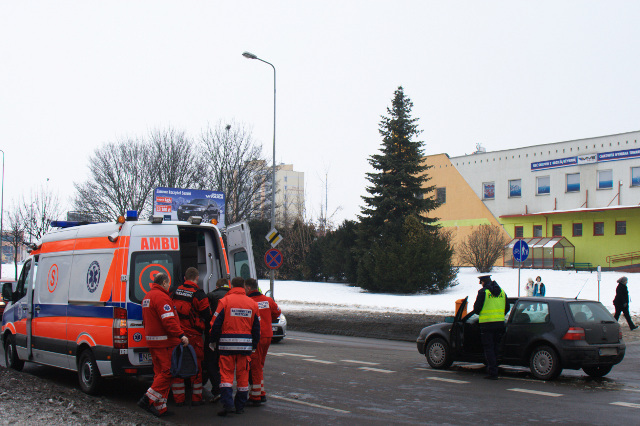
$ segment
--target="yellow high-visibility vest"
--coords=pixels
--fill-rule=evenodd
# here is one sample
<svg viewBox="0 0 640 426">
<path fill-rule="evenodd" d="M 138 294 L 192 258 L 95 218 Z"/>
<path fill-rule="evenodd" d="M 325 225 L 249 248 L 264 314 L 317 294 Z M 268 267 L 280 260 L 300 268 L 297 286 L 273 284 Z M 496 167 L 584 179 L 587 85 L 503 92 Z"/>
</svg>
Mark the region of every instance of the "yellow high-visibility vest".
<svg viewBox="0 0 640 426">
<path fill-rule="evenodd" d="M 500 295 L 496 296 L 492 295 L 488 288 L 485 292 L 485 298 L 483 307 L 479 315 L 479 323 L 492 322 L 504 322 L 506 300 L 506 295 L 502 289 Z"/>
</svg>

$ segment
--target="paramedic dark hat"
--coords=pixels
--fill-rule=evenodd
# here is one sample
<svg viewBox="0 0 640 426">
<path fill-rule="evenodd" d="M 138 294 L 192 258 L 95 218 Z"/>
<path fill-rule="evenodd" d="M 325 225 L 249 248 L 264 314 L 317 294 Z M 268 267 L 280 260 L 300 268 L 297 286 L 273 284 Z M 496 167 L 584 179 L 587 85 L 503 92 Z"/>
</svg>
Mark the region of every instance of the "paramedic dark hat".
<svg viewBox="0 0 640 426">
<path fill-rule="evenodd" d="M 483 275 L 478 277 L 481 282 L 491 283 L 491 275 Z"/>
<path fill-rule="evenodd" d="M 628 280 L 626 276 L 624 276 L 620 278 L 616 281 L 621 284 L 626 284 Z"/>
</svg>

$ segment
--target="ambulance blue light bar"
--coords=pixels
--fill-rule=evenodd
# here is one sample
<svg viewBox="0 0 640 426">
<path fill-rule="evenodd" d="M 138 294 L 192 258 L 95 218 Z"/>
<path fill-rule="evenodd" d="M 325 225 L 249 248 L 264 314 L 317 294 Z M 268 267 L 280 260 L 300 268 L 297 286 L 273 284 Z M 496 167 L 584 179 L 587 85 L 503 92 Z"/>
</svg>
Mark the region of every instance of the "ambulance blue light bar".
<svg viewBox="0 0 640 426">
<path fill-rule="evenodd" d="M 136 210 L 127 210 L 126 213 L 126 220 L 129 221 L 137 221 L 138 219 L 138 214 Z"/>
<path fill-rule="evenodd" d="M 50 226 L 58 228 L 66 228 L 83 225 L 92 224 L 96 223 L 97 222 L 76 221 L 51 221 Z"/>
</svg>

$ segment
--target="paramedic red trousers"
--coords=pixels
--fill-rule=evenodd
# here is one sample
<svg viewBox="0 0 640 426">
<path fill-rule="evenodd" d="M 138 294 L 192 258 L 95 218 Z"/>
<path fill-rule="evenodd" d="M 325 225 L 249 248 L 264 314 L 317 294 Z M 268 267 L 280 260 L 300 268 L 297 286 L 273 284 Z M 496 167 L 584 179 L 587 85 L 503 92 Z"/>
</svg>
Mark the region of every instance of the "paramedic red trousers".
<svg viewBox="0 0 640 426">
<path fill-rule="evenodd" d="M 154 379 L 151 387 L 147 390 L 146 395 L 157 410 L 160 415 L 167 410 L 167 400 L 169 393 L 172 380 L 171 371 L 171 359 L 173 348 L 169 347 L 160 347 L 158 348 L 149 348 L 152 359 L 154 374 Z"/>
<path fill-rule="evenodd" d="M 249 371 L 250 355 L 221 355 L 219 360 L 221 380 L 220 387 L 221 397 L 221 401 L 225 409 L 231 410 L 235 407 L 236 411 L 242 410 L 245 406 L 247 401 L 249 386 Z M 234 370 L 236 375 L 237 389 L 235 401 L 233 397 L 233 392 Z"/>
<path fill-rule="evenodd" d="M 192 392 L 191 401 L 196 402 L 202 401 L 202 391 L 203 387 L 202 382 L 202 367 L 204 356 L 204 347 L 202 335 L 188 335 L 189 342 L 193 347 L 195 351 L 197 360 L 198 374 L 190 378 Z M 175 403 L 185 403 L 185 379 L 173 377 L 171 387 L 171 389 Z"/>
<path fill-rule="evenodd" d="M 261 337 L 256 351 L 251 355 L 250 372 L 252 385 L 249 399 L 255 401 L 261 401 L 261 397 L 266 396 L 264 385 L 263 372 L 267 353 L 271 343 L 272 337 Z"/>
</svg>

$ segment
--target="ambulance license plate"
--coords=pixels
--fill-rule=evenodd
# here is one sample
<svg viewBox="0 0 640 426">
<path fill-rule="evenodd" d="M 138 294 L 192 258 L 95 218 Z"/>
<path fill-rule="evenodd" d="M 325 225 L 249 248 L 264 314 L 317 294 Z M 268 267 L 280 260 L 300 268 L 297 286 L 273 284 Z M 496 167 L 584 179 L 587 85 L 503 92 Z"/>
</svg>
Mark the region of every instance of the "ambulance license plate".
<svg viewBox="0 0 640 426">
<path fill-rule="evenodd" d="M 143 353 L 139 353 L 139 362 L 142 364 L 151 364 L 152 362 L 151 354 L 147 352 Z"/>
</svg>

